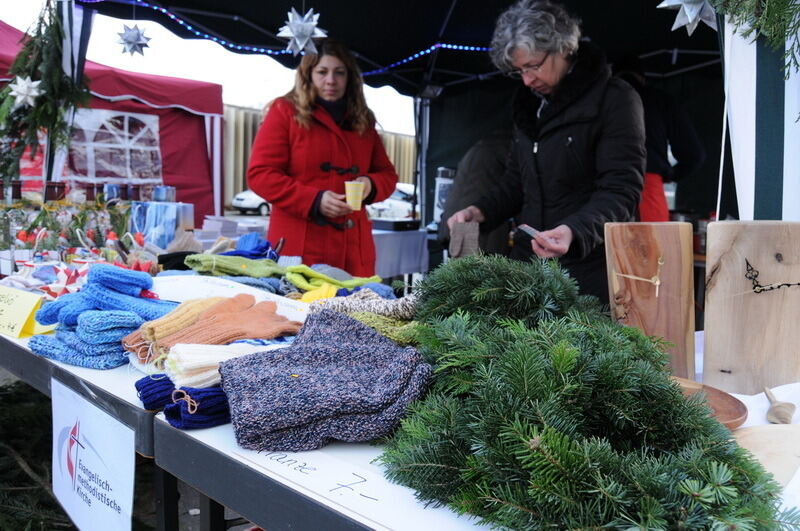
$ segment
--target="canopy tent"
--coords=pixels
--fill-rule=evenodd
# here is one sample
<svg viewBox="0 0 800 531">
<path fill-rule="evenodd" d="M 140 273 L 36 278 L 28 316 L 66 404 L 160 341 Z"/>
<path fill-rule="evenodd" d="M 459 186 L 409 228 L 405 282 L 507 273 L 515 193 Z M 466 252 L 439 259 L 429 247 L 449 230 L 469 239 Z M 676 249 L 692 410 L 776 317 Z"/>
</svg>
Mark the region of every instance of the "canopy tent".
<svg viewBox="0 0 800 531">
<path fill-rule="evenodd" d="M 176 187 L 177 201 L 194 204 L 195 223 L 199 225 L 206 214 L 220 214 L 222 206 L 222 119 L 223 109 L 221 85 L 204 82 L 130 72 L 87 61 L 84 69 L 92 96 L 88 108 L 157 117 L 158 144 L 160 148 L 161 175 L 164 183 Z M 24 33 L 0 21 L 0 82 L 10 81 L 9 69 L 20 48 Z"/>
<path fill-rule="evenodd" d="M 479 3 L 454 0 L 408 0 L 399 7 L 397 3 L 351 0 L 312 6 L 320 13 L 319 26 L 331 36 L 347 42 L 356 54 L 369 86 L 390 85 L 400 92 L 419 98 L 420 180 L 424 210 L 430 216 L 432 208 L 433 178 L 436 166 L 454 166 L 466 150 L 493 126 L 508 123 L 508 94 L 516 85 L 498 74 L 486 55 L 495 19 L 512 0 L 487 0 Z M 601 46 L 612 60 L 628 54 L 647 55 L 645 65 L 652 78 L 665 78 L 719 61 L 719 44 L 716 32 L 701 25 L 690 38 L 684 29 L 671 31 L 676 11 L 655 8 L 661 0 L 610 0 L 603 2 L 563 0 L 568 9 L 582 18 L 584 34 Z M 299 59 L 283 52 L 287 43 L 276 36 L 292 6 L 300 12 L 307 4 L 290 1 L 254 2 L 231 0 L 222 5 L 212 0 L 173 0 L 153 3 L 140 0 L 78 0 L 79 5 L 113 17 L 153 19 L 186 38 L 209 38 L 239 53 L 268 53 L 286 66 L 294 67 Z M 701 70 L 702 87 L 698 83 L 690 93 L 680 82 L 675 90 L 693 99 L 689 106 L 701 113 L 698 122 L 719 124 L 722 116 L 721 72 L 718 66 Z M 715 126 L 707 143 L 708 165 L 715 166 L 719 149 L 719 128 Z M 716 167 L 709 167 L 702 170 L 716 188 Z M 708 195 L 712 205 L 716 194 L 712 189 Z"/>
</svg>

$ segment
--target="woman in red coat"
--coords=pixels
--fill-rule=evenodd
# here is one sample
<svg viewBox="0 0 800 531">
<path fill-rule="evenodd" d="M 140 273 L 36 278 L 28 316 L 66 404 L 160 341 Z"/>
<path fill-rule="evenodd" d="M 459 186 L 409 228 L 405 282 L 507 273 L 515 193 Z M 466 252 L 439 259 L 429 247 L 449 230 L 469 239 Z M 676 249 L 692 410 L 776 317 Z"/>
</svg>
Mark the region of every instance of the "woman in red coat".
<svg viewBox="0 0 800 531">
<path fill-rule="evenodd" d="M 286 238 L 281 254 L 289 256 L 301 256 L 305 265 L 323 263 L 341 268 L 358 277 L 374 275 L 375 249 L 366 209 L 352 210 L 345 201 L 345 181 L 358 180 L 364 183 L 364 204 L 381 201 L 393 193 L 398 177 L 375 129 L 375 119 L 365 102 L 361 74 L 353 56 L 343 45 L 330 39 L 317 44 L 319 54 L 305 54 L 297 70 L 294 89 L 271 103 L 254 143 L 247 175 L 249 187 L 272 204 L 268 239 L 273 242 Z"/>
</svg>

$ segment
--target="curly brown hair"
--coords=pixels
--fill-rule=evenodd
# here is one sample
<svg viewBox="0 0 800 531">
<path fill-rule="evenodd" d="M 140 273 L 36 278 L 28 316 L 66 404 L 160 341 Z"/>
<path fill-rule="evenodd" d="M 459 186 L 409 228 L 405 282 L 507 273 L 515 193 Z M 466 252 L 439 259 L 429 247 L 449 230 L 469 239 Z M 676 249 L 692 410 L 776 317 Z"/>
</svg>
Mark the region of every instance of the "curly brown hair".
<svg viewBox="0 0 800 531">
<path fill-rule="evenodd" d="M 367 106 L 363 92 L 363 81 L 361 72 L 351 51 L 342 43 L 332 39 L 325 39 L 316 45 L 318 54 L 305 54 L 296 70 L 295 85 L 284 97 L 293 103 L 297 110 L 295 118 L 299 125 L 306 128 L 310 127 L 311 120 L 317 94 L 312 81 L 312 72 L 320 60 L 322 56 L 326 55 L 335 57 L 342 61 L 347 71 L 347 83 L 344 97 L 346 105 L 345 125 L 361 134 L 375 125 L 375 116 Z"/>
</svg>

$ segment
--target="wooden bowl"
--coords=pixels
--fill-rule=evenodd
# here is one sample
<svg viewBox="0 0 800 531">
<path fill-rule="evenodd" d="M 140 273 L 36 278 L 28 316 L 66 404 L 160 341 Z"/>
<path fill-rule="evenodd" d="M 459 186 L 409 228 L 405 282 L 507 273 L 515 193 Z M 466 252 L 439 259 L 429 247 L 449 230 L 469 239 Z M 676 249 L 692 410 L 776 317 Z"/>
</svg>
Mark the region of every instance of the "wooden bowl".
<svg viewBox="0 0 800 531">
<path fill-rule="evenodd" d="M 734 430 L 744 423 L 747 418 L 748 411 L 744 403 L 728 393 L 713 387 L 690 380 L 674 376 L 671 378 L 680 384 L 684 396 L 691 396 L 699 392 L 705 393 L 707 403 L 713 412 L 712 414 L 718 421 L 729 429 Z"/>
</svg>

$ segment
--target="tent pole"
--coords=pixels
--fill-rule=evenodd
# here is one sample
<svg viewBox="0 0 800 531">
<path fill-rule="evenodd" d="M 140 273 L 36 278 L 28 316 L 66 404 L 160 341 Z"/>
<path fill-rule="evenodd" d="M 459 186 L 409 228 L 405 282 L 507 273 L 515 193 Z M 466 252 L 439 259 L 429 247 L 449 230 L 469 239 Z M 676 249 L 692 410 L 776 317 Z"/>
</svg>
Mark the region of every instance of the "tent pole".
<svg viewBox="0 0 800 531">
<path fill-rule="evenodd" d="M 419 191 L 416 195 L 419 198 L 420 208 L 421 226 L 426 226 L 429 221 L 429 217 L 427 211 L 428 197 L 427 154 L 428 150 L 429 134 L 430 106 L 430 99 L 426 98 L 417 97 L 415 106 L 417 114 L 416 120 L 417 126 L 418 149 L 417 160 Z"/>
</svg>

